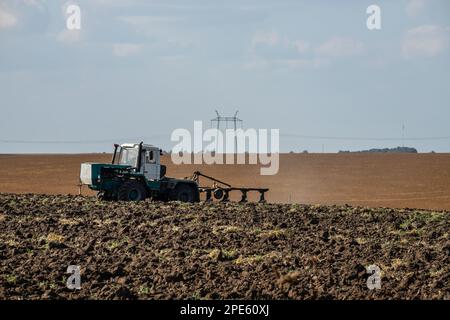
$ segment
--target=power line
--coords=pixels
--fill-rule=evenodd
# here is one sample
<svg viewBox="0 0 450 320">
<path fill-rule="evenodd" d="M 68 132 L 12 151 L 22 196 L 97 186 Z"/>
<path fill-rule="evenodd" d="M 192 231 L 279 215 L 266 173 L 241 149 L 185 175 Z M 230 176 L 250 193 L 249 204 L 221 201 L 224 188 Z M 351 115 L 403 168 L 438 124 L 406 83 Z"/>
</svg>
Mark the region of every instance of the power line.
<svg viewBox="0 0 450 320">
<path fill-rule="evenodd" d="M 315 136 L 311 135 L 291 134 L 284 134 L 280 133 L 280 136 L 305 139 L 326 140 L 344 140 L 367 141 L 403 141 L 401 140 L 410 141 L 418 141 L 441 140 L 450 140 L 450 136 L 432 137 L 412 137 L 408 138 L 396 137 L 363 137 L 341 136 Z"/>
<path fill-rule="evenodd" d="M 450 136 L 418 137 L 412 137 L 408 138 L 402 137 L 365 137 L 343 136 L 325 136 L 307 135 L 287 133 L 280 133 L 281 137 L 305 139 L 318 140 L 331 140 L 376 141 L 427 141 L 450 140 Z M 92 144 L 107 143 L 125 141 L 135 141 L 149 139 L 166 138 L 170 136 L 169 134 L 156 134 L 158 135 L 111 139 L 91 140 L 30 140 L 8 139 L 0 139 L 0 143 L 23 144 Z M 225 122 L 233 122 L 235 128 L 237 128 L 237 123 L 241 124 L 242 129 L 242 120 L 235 117 L 221 117 L 218 119 L 216 118 L 211 120 L 211 122 L 217 122 L 218 130 L 220 127 L 220 122 L 225 120 Z M 221 118 L 228 118 L 228 120 L 223 119 L 219 120 Z"/>
</svg>

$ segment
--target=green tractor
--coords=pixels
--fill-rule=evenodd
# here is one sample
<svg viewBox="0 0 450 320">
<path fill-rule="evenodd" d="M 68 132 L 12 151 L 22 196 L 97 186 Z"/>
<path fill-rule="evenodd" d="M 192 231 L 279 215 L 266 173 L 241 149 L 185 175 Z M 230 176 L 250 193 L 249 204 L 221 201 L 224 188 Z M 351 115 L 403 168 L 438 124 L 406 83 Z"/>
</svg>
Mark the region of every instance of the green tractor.
<svg viewBox="0 0 450 320">
<path fill-rule="evenodd" d="M 160 158 L 162 151 L 158 148 L 154 146 L 141 143 L 135 144 L 130 144 L 114 145 L 114 153 L 112 159 L 111 164 L 89 163 L 81 163 L 80 185 L 87 185 L 91 189 L 98 192 L 98 197 L 103 200 L 138 201 L 150 198 L 156 200 L 169 201 L 196 202 L 200 201 L 200 193 L 198 184 L 196 181 L 185 179 L 176 179 L 166 177 L 166 166 L 160 164 Z"/>
</svg>

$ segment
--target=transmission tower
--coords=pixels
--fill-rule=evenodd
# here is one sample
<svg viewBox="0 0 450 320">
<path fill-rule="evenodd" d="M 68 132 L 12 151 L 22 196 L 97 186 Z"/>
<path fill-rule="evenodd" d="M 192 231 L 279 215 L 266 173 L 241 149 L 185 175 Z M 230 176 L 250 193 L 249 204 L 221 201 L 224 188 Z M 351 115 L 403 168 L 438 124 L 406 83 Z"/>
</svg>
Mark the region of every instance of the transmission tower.
<svg viewBox="0 0 450 320">
<path fill-rule="evenodd" d="M 221 129 L 221 124 L 225 124 L 225 129 L 228 129 L 229 123 L 233 124 L 233 128 L 235 132 L 238 128 L 238 125 L 242 130 L 243 126 L 243 120 L 242 120 L 237 117 L 238 111 L 238 109 L 235 113 L 234 116 L 230 117 L 231 116 L 221 116 L 217 110 L 215 110 L 216 116 L 217 114 L 216 118 L 211 119 L 211 127 L 216 127 L 217 131 Z M 237 137 L 235 134 L 235 151 L 237 154 Z M 214 149 L 217 149 L 217 139 L 216 142 L 216 148 Z"/>
</svg>

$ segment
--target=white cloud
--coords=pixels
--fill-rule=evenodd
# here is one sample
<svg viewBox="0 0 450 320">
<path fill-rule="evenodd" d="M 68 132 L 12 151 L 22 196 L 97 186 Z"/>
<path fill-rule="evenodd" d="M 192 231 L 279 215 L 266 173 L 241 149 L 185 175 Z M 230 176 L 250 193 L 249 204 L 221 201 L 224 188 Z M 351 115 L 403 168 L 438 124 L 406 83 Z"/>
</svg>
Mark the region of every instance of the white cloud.
<svg viewBox="0 0 450 320">
<path fill-rule="evenodd" d="M 407 14 L 412 17 L 414 17 L 418 15 L 425 7 L 425 1 L 423 0 L 409 0 L 407 3 L 406 10 Z"/>
<path fill-rule="evenodd" d="M 296 49 L 298 53 L 306 53 L 309 49 L 310 46 L 308 42 L 301 40 L 294 40 L 292 44 Z"/>
<path fill-rule="evenodd" d="M 288 38 L 290 37 L 280 35 L 274 31 L 264 33 L 259 33 L 253 36 L 251 43 L 253 47 L 258 47 L 256 46 L 262 45 L 272 47 L 282 47 L 286 49 L 295 49 L 299 53 L 306 53 L 309 49 L 309 43 L 303 40 L 292 40 Z"/>
<path fill-rule="evenodd" d="M 6 11 L 7 10 L 0 7 L 0 29 L 3 29 L 10 28 L 16 25 L 17 21 L 17 19 L 13 13 Z"/>
<path fill-rule="evenodd" d="M 409 30 L 407 31 L 402 44 L 402 52 L 403 56 L 408 58 L 417 57 L 434 57 L 440 54 L 448 47 L 450 40 L 450 28 L 445 28 L 433 25 L 424 25 Z"/>
<path fill-rule="evenodd" d="M 27 6 L 32 6 L 41 10 L 44 10 L 46 6 L 45 1 L 43 0 L 22 0 L 24 4 L 29 5 Z"/>
<path fill-rule="evenodd" d="M 124 57 L 128 56 L 135 55 L 141 52 L 142 48 L 142 45 L 138 44 L 126 43 L 115 43 L 117 44 L 113 44 L 113 55 L 119 57 Z"/>
<path fill-rule="evenodd" d="M 268 61 L 263 59 L 254 59 L 249 61 L 248 60 L 245 64 L 244 62 L 244 68 L 247 69 L 263 69 L 269 66 L 270 65 Z"/>
<path fill-rule="evenodd" d="M 113 6 L 122 6 L 124 7 L 138 4 L 142 1 L 140 0 L 89 0 L 91 1 L 95 4 L 98 5 L 102 5 L 110 7 Z"/>
<path fill-rule="evenodd" d="M 266 33 L 259 33 L 254 36 L 252 40 L 252 45 L 254 46 L 259 45 L 276 46 L 281 43 L 281 38 L 277 32 L 273 31 Z"/>
<path fill-rule="evenodd" d="M 275 62 L 278 64 L 282 66 L 286 66 L 292 68 L 298 68 L 302 69 L 309 68 L 319 68 L 328 66 L 330 62 L 329 60 L 315 57 L 317 58 L 305 59 L 288 59 L 276 60 Z"/>
<path fill-rule="evenodd" d="M 133 16 L 121 16 L 117 18 L 118 20 L 126 23 L 135 27 L 148 27 L 149 25 L 156 24 L 170 24 L 176 22 L 183 20 L 182 19 L 178 17 L 164 16 L 140 16 L 137 15 Z"/>
<path fill-rule="evenodd" d="M 68 44 L 72 44 L 76 43 L 81 40 L 81 31 L 79 30 L 71 30 L 65 29 L 61 31 L 60 31 L 57 36 L 57 40 L 63 43 Z"/>
<path fill-rule="evenodd" d="M 116 19 L 134 29 L 137 35 L 143 36 L 151 39 L 152 43 L 157 45 L 173 49 L 174 47 L 183 49 L 194 46 L 198 41 L 198 35 L 197 35 L 184 26 L 178 26 L 175 24 L 186 20 L 182 17 L 162 16 L 153 16 L 135 15 L 133 16 L 118 16 Z"/>
<path fill-rule="evenodd" d="M 340 37 L 334 37 L 312 49 L 310 43 L 304 40 L 293 40 L 286 36 L 283 36 L 274 31 L 264 33 L 259 33 L 254 36 L 251 41 L 251 52 L 254 56 L 253 59 L 245 64 L 245 68 L 254 69 L 265 68 L 270 66 L 295 68 L 298 69 L 327 67 L 332 63 L 334 58 L 357 55 L 363 51 L 364 47 L 362 42 L 350 38 Z"/>
<path fill-rule="evenodd" d="M 283 36 L 274 31 L 264 33 L 259 33 L 254 36 L 251 41 L 251 52 L 253 56 L 251 60 L 244 65 L 247 69 L 257 69 L 269 67 L 286 67 L 296 69 L 314 69 L 326 67 L 332 64 L 333 59 L 346 56 L 353 56 L 359 54 L 363 51 L 364 47 L 362 42 L 350 38 L 342 37 L 334 37 L 316 47 L 312 48 L 308 41 L 298 39 L 293 40 L 286 36 Z"/>
<path fill-rule="evenodd" d="M 351 56 L 356 55 L 362 52 L 364 47 L 363 43 L 350 38 L 338 37 L 334 37 L 319 46 L 315 50 L 316 54 L 327 57 L 336 57 Z"/>
<path fill-rule="evenodd" d="M 249 69 L 264 69 L 270 67 L 281 67 L 293 69 L 314 69 L 326 67 L 331 63 L 328 59 L 319 58 L 304 58 L 282 59 L 255 59 L 251 60 L 244 64 L 244 68 Z"/>
<path fill-rule="evenodd" d="M 184 61 L 187 58 L 183 55 L 168 55 L 166 56 L 162 56 L 158 59 L 163 63 L 170 64 L 172 64 Z"/>
</svg>

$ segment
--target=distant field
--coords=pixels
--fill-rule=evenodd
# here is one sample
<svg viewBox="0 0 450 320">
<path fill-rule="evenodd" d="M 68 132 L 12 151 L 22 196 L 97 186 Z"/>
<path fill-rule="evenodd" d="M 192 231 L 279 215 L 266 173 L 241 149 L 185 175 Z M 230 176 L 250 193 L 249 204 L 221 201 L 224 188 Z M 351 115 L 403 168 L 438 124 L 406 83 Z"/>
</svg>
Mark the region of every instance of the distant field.
<svg viewBox="0 0 450 320">
<path fill-rule="evenodd" d="M 268 202 L 319 204 L 347 204 L 377 207 L 402 207 L 450 210 L 450 154 L 281 154 L 280 159 L 280 172 L 274 176 L 261 176 L 257 165 L 188 165 L 176 166 L 170 163 L 170 158 L 163 156 L 163 163 L 167 165 L 168 176 L 175 177 L 190 176 L 194 170 L 199 170 L 237 186 L 270 187 L 267 197 Z M 78 180 L 80 163 L 89 161 L 96 162 L 110 162 L 110 154 L 80 154 L 78 155 L 0 155 L 0 192 L 17 193 L 78 194 Z M 87 189 L 83 189 L 83 194 L 91 194 Z"/>
</svg>

